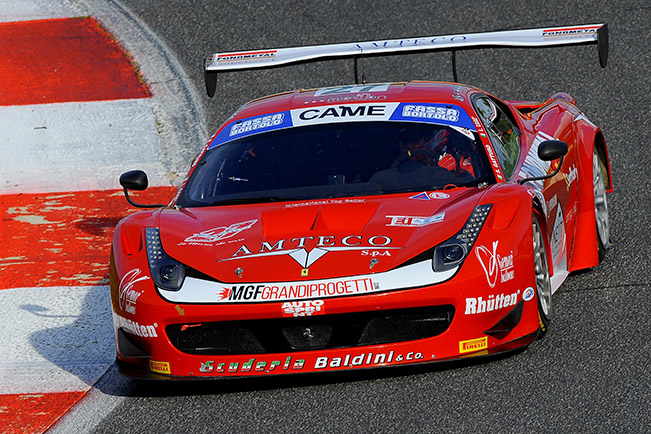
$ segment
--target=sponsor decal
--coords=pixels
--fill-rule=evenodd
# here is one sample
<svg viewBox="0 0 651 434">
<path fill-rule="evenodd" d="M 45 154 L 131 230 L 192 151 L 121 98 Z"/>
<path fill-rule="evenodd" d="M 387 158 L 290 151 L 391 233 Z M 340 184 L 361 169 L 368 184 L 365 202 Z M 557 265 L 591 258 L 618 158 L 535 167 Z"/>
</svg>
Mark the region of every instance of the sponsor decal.
<svg viewBox="0 0 651 434">
<path fill-rule="evenodd" d="M 209 373 L 213 372 L 214 368 L 214 361 L 207 361 L 205 362 L 199 362 L 201 363 L 201 367 L 199 369 L 200 372 L 205 373 Z"/>
<path fill-rule="evenodd" d="M 538 148 L 541 143 L 546 140 L 554 140 L 553 137 L 543 132 L 539 132 L 535 138 L 519 172 L 520 177 L 525 178 L 540 177 L 546 175 L 552 163 L 538 159 Z M 529 182 L 541 191 L 544 184 L 544 180 L 538 180 Z"/>
<path fill-rule="evenodd" d="M 392 256 L 389 250 L 382 251 L 378 250 L 362 250 L 361 252 L 361 256 L 369 256 L 373 257 L 384 256 Z"/>
<path fill-rule="evenodd" d="M 156 322 L 151 325 L 142 325 L 139 323 L 123 317 L 114 313 L 114 321 L 117 327 L 124 329 L 127 332 L 134 335 L 145 338 L 154 338 L 158 337 L 156 329 L 157 329 L 158 325 Z"/>
<path fill-rule="evenodd" d="M 543 37 L 564 36 L 570 36 L 577 35 L 582 36 L 588 34 L 596 33 L 600 26 L 596 26 L 592 27 L 574 27 L 558 29 L 551 29 L 543 30 L 542 35 Z"/>
<path fill-rule="evenodd" d="M 388 218 L 392 221 L 385 226 L 412 227 L 421 227 L 436 223 L 441 223 L 444 219 L 445 213 L 441 213 L 427 217 L 413 216 L 384 216 Z"/>
<path fill-rule="evenodd" d="M 502 283 L 514 279 L 513 251 L 504 256 L 498 255 L 497 250 L 499 241 L 493 241 L 492 251 L 483 245 L 475 247 L 475 254 L 485 273 L 487 281 L 490 287 L 494 288 L 497 281 L 497 276 L 500 275 L 500 283 Z"/>
<path fill-rule="evenodd" d="M 150 371 L 157 373 L 166 374 L 171 374 L 170 366 L 168 362 L 149 360 L 149 365 Z"/>
<path fill-rule="evenodd" d="M 276 113 L 276 114 L 247 119 L 244 121 L 234 123 L 230 129 L 229 135 L 233 136 L 253 131 L 282 125 L 284 118 L 284 113 Z"/>
<path fill-rule="evenodd" d="M 449 194 L 442 192 L 434 192 L 426 193 L 428 192 L 425 192 L 409 197 L 409 199 L 427 200 L 434 199 L 447 199 L 450 197 Z"/>
<path fill-rule="evenodd" d="M 217 242 L 234 236 L 245 230 L 250 229 L 258 220 L 256 219 L 235 223 L 228 226 L 223 226 L 214 228 L 194 234 L 183 241 L 178 245 L 212 245 Z"/>
<path fill-rule="evenodd" d="M 304 104 L 328 104 L 320 106 L 310 106 L 289 111 L 279 112 L 233 121 L 220 130 L 208 147 L 210 149 L 237 138 L 279 129 L 299 126 L 345 122 L 374 121 L 401 121 L 434 123 L 452 126 L 465 135 L 472 137 L 471 131 L 474 127 L 467 113 L 460 107 L 448 104 L 379 102 L 387 97 L 376 92 L 362 92 L 364 93 L 339 94 L 335 96 L 322 95 L 315 97 L 308 97 Z M 381 85 L 374 85 L 373 88 L 381 89 Z M 364 86 L 351 86 L 351 91 L 355 88 Z"/>
<path fill-rule="evenodd" d="M 232 53 L 218 54 L 216 60 L 218 63 L 238 61 L 266 60 L 271 60 L 277 55 L 277 50 L 267 50 L 265 51 L 258 51 L 244 52 Z"/>
<path fill-rule="evenodd" d="M 356 43 L 355 46 L 364 52 L 380 49 L 419 46 L 431 46 L 442 45 L 448 43 L 454 42 L 456 43 L 463 42 L 468 38 L 464 35 L 457 35 L 453 36 L 442 36 L 419 38 L 414 38 L 391 40 L 381 40 L 369 42 Z"/>
<path fill-rule="evenodd" d="M 341 104 L 359 102 L 380 101 L 388 99 L 386 94 L 377 94 L 366 92 L 361 93 L 349 94 L 342 94 L 330 96 L 325 96 L 309 98 L 304 101 L 305 105 L 312 104 Z"/>
<path fill-rule="evenodd" d="M 520 291 L 519 290 L 513 293 L 507 294 L 489 295 L 487 300 L 485 300 L 481 297 L 474 298 L 474 297 L 465 298 L 465 315 L 469 315 L 489 312 L 516 305 Z"/>
<path fill-rule="evenodd" d="M 459 119 L 459 110 L 440 106 L 426 105 L 414 105 L 411 104 L 402 106 L 402 116 L 406 118 L 423 118 L 448 121 L 449 122 L 457 122 Z"/>
<path fill-rule="evenodd" d="M 568 192 L 569 191 L 572 184 L 577 178 L 578 174 L 578 171 L 575 165 L 572 165 L 569 170 L 569 171 L 566 175 L 564 172 L 563 176 L 565 180 L 566 184 L 566 188 Z"/>
<path fill-rule="evenodd" d="M 487 349 L 488 345 L 487 344 L 488 337 L 481 337 L 483 338 L 471 339 L 472 340 L 459 341 L 459 351 L 461 354 L 471 352 Z"/>
<path fill-rule="evenodd" d="M 292 121 L 295 126 L 314 124 L 338 122 L 363 121 L 377 121 L 388 120 L 398 103 L 377 104 L 347 104 L 297 109 L 291 110 Z"/>
<path fill-rule="evenodd" d="M 315 362 L 314 369 L 338 368 L 351 367 L 358 367 L 379 366 L 394 363 L 409 361 L 424 360 L 424 355 L 420 352 L 409 352 L 405 354 L 395 354 L 393 350 L 386 353 L 362 353 L 354 356 L 349 353 L 343 357 L 331 357 L 325 356 L 317 357 Z"/>
<path fill-rule="evenodd" d="M 350 277 L 324 279 L 277 282 L 266 282 L 239 284 L 225 284 L 186 276 L 183 287 L 178 291 L 170 291 L 159 289 L 160 295 L 166 300 L 173 303 L 252 303 L 279 302 L 302 299 L 324 299 L 333 297 L 352 296 L 376 293 L 437 284 L 448 280 L 453 277 L 458 270 L 458 266 L 446 271 L 436 272 L 432 268 L 431 259 L 385 271 Z"/>
<path fill-rule="evenodd" d="M 347 279 L 288 284 L 267 285 L 263 284 L 247 285 L 235 285 L 229 288 L 224 286 L 217 294 L 217 302 L 244 302 L 277 301 L 320 298 L 371 293 L 381 290 L 380 285 L 371 278 Z"/>
<path fill-rule="evenodd" d="M 269 361 L 252 358 L 243 363 L 237 362 L 221 362 L 213 360 L 202 362 L 199 371 L 203 373 L 245 373 L 253 371 L 263 373 L 277 372 L 283 370 L 300 370 L 304 368 L 305 363 L 305 359 L 293 359 L 290 355 L 284 360 L 273 360 Z"/>
<path fill-rule="evenodd" d="M 491 145 L 487 144 L 484 145 L 484 146 L 487 152 L 489 159 L 494 170 L 494 172 L 497 178 L 502 181 L 504 180 L 502 173 L 501 168 L 497 159 L 494 151 Z"/>
<path fill-rule="evenodd" d="M 217 135 L 207 148 L 209 149 L 232 140 L 269 131 L 292 127 L 292 121 L 289 111 L 281 112 L 269 113 L 264 115 L 251 117 L 232 121 L 219 131 Z"/>
<path fill-rule="evenodd" d="M 324 300 L 308 300 L 304 301 L 284 302 L 281 308 L 283 317 L 294 317 L 311 316 L 314 314 L 325 314 Z"/>
<path fill-rule="evenodd" d="M 498 255 L 498 262 L 500 270 L 500 282 L 503 283 L 507 281 L 514 279 L 513 255 L 512 250 L 511 253 L 503 257 Z"/>
<path fill-rule="evenodd" d="M 483 131 L 483 126 L 479 119 L 475 116 L 471 116 L 472 121 L 478 132 L 479 131 Z"/>
<path fill-rule="evenodd" d="M 462 128 L 473 130 L 474 126 L 468 114 L 459 106 L 448 104 L 422 103 L 400 103 L 389 120 L 417 122 L 424 122 L 451 126 L 462 133 L 468 135 Z"/>
<path fill-rule="evenodd" d="M 224 287 L 216 289 L 216 293 L 217 301 L 225 300 L 226 299 L 230 299 L 232 290 L 232 288 L 225 287 Z M 235 285 L 233 288 L 236 288 Z"/>
<path fill-rule="evenodd" d="M 523 299 L 524 301 L 528 301 L 532 300 L 535 294 L 535 292 L 533 288 L 531 287 L 527 287 L 524 292 L 523 295 Z"/>
<path fill-rule="evenodd" d="M 127 313 L 134 314 L 136 313 L 136 307 L 137 299 L 141 296 L 143 291 L 137 291 L 132 288 L 138 282 L 151 279 L 146 275 L 139 277 L 142 271 L 138 268 L 130 271 L 124 275 L 120 282 L 118 290 L 118 301 L 119 309 Z"/>
<path fill-rule="evenodd" d="M 284 208 L 294 208 L 299 207 L 319 205 L 342 204 L 365 203 L 367 199 L 353 198 L 346 198 L 344 199 L 331 199 L 315 200 L 303 202 L 286 204 Z"/>
<path fill-rule="evenodd" d="M 385 83 L 387 84 L 356 85 L 343 86 L 320 88 L 315 92 L 314 96 L 319 96 L 341 94 L 350 94 L 370 92 L 386 92 L 391 84 Z"/>
<path fill-rule="evenodd" d="M 388 247 L 392 240 L 387 236 L 380 235 L 369 237 L 365 239 L 359 235 L 345 236 L 338 240 L 335 236 L 326 235 L 322 236 L 297 237 L 290 240 L 284 239 L 279 240 L 273 244 L 267 241 L 263 241 L 257 254 L 250 250 L 246 245 L 242 245 L 230 258 L 223 259 L 219 262 L 251 258 L 270 256 L 287 255 L 296 261 L 302 268 L 302 276 L 308 276 L 307 269 L 318 260 L 330 251 L 378 250 L 396 249 L 398 247 Z M 306 249 L 307 242 L 313 243 L 316 237 L 316 245 L 310 250 Z"/>
<path fill-rule="evenodd" d="M 418 194 L 410 197 L 410 199 L 426 200 L 430 200 L 430 199 L 427 193 L 425 192 Z"/>
</svg>

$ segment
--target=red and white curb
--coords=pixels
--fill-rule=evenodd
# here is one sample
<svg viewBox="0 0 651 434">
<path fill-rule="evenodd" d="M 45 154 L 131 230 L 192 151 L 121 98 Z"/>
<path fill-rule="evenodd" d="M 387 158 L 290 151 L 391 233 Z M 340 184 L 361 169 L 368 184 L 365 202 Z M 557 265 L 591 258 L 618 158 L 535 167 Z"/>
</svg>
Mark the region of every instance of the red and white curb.
<svg viewBox="0 0 651 434">
<path fill-rule="evenodd" d="M 117 182 L 120 173 L 136 167 L 147 171 L 152 187 L 142 194 L 141 201 L 162 203 L 170 200 L 186 163 L 203 142 L 202 117 L 171 59 L 157 55 L 161 45 L 117 3 L 88 0 L 75 2 L 31 0 L 0 0 L 0 150 L 0 327 L 0 433 L 44 432 L 82 397 L 113 363 L 115 354 L 108 285 L 108 266 L 111 236 L 116 222 L 134 209 L 127 204 Z M 131 59 L 105 26 L 129 33 L 123 44 L 143 57 Z M 135 59 L 147 80 L 165 78 L 147 87 L 133 65 Z M 190 135 L 195 143 L 181 150 L 177 147 Z M 169 101 L 187 98 L 184 107 L 169 106 Z M 179 123 L 185 127 L 185 138 L 177 133 Z M 188 117 L 173 119 L 180 110 Z M 185 89 L 180 99 L 176 90 Z"/>
</svg>

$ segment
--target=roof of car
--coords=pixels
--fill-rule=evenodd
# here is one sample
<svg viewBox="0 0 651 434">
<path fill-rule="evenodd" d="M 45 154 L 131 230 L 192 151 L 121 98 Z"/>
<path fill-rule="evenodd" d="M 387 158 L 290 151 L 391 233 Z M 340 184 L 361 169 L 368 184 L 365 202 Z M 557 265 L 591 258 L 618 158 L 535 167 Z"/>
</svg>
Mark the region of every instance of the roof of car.
<svg viewBox="0 0 651 434">
<path fill-rule="evenodd" d="M 302 89 L 269 96 L 254 100 L 245 105 L 234 115 L 233 119 L 244 118 L 257 115 L 313 106 L 383 102 L 432 102 L 465 106 L 468 99 L 468 93 L 476 89 L 472 87 L 456 83 L 429 81 L 414 81 L 410 82 L 359 84 L 310 89 Z"/>
</svg>

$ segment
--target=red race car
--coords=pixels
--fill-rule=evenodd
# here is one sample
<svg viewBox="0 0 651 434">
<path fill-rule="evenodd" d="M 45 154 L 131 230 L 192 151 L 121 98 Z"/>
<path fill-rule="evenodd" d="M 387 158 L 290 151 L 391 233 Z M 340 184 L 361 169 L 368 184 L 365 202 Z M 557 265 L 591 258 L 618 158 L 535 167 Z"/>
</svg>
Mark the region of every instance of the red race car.
<svg viewBox="0 0 651 434">
<path fill-rule="evenodd" d="M 609 247 L 609 229 L 606 193 L 613 189 L 605 137 L 563 92 L 544 102 L 502 101 L 476 88 L 455 83 L 420 81 L 407 83 L 365 84 L 295 91 L 256 100 L 242 107 L 221 127 L 197 157 L 179 193 L 169 206 L 134 204 L 127 191 L 147 188 L 147 176 L 141 171 L 126 172 L 120 180 L 128 200 L 136 206 L 157 208 L 130 215 L 116 226 L 111 255 L 111 292 L 119 371 L 127 376 L 164 379 L 236 377 L 333 371 L 433 362 L 497 353 L 528 346 L 548 330 L 552 312 L 552 296 L 570 272 L 596 266 Z M 325 57 L 355 56 L 405 50 L 453 49 L 490 45 L 531 46 L 597 42 L 603 66 L 608 53 L 605 24 L 217 54 L 206 59 L 207 93 L 215 94 L 215 74 L 224 70 L 264 67 Z"/>
</svg>

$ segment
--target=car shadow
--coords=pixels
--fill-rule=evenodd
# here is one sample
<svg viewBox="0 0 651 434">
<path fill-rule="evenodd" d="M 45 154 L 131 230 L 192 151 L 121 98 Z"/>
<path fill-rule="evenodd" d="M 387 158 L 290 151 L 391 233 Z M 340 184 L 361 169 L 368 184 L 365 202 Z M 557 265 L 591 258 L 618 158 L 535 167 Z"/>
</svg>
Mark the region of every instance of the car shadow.
<svg viewBox="0 0 651 434">
<path fill-rule="evenodd" d="M 107 286 L 71 287 L 37 288 L 36 291 L 47 291 L 47 297 L 43 297 L 40 302 L 36 297 L 32 297 L 24 303 L 17 306 L 19 315 L 27 315 L 27 323 L 34 324 L 35 331 L 29 335 L 29 343 L 45 362 L 39 364 L 45 368 L 38 376 L 38 381 L 43 383 L 43 390 L 74 387 L 78 389 L 85 385 L 92 387 L 110 367 L 115 357 L 115 351 L 108 285 Z"/>
</svg>

